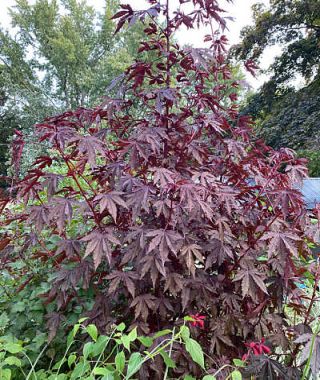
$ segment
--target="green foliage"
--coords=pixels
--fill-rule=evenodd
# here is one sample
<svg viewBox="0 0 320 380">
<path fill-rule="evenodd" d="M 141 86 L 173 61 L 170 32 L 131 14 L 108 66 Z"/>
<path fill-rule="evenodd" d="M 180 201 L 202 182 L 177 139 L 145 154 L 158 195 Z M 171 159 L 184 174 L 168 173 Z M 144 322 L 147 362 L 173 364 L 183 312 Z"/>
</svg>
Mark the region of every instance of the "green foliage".
<svg viewBox="0 0 320 380">
<path fill-rule="evenodd" d="M 282 52 L 275 60 L 269 70 L 271 77 L 259 90 L 256 94 L 248 98 L 242 113 L 253 115 L 256 119 L 258 132 L 273 148 L 288 147 L 300 151 L 299 156 L 306 154 L 307 158 L 311 158 L 309 165 L 310 175 L 319 175 L 320 164 L 316 162 L 319 143 L 319 130 L 320 88 L 319 69 L 320 57 L 319 52 L 320 30 L 320 3 L 316 0 L 301 0 L 289 2 L 284 0 L 273 0 L 268 8 L 258 3 L 254 7 L 254 25 L 243 29 L 241 43 L 233 48 L 233 54 L 242 60 L 252 59 L 259 60 L 267 47 L 279 44 L 282 48 Z M 292 87 L 292 82 L 299 77 L 304 81 L 296 88 Z"/>
<path fill-rule="evenodd" d="M 297 152 L 300 158 L 301 157 L 306 158 L 308 160 L 308 164 L 309 176 L 312 177 L 320 177 L 320 150 L 316 147 L 314 147 L 310 149 L 306 149 L 298 150 L 298 152 Z"/>
<path fill-rule="evenodd" d="M 268 107 L 261 102 L 262 98 L 262 93 L 258 93 L 251 98 L 245 112 L 251 112 L 256 110 L 258 133 L 265 139 L 267 143 L 277 148 L 284 146 L 297 150 L 307 150 L 314 151 L 318 149 L 320 136 L 318 126 L 320 114 L 320 79 L 314 81 L 311 85 L 296 91 L 292 89 L 288 90 L 286 94 L 282 94 L 278 100 L 273 100 L 272 107 Z"/>
<path fill-rule="evenodd" d="M 200 366 L 204 373 L 202 380 L 216 380 L 215 374 L 207 374 L 202 348 L 198 342 L 190 338 L 190 332 L 187 326 L 183 325 L 177 332 L 175 330 L 160 331 L 152 336 L 146 337 L 137 335 L 136 329 L 125 334 L 123 325 L 115 326 L 109 335 L 98 335 L 95 325 L 85 325 L 86 318 L 82 318 L 79 322 L 74 325 L 69 334 L 66 347 L 60 358 L 47 365 L 48 370 L 41 361 L 47 347 L 43 342 L 39 348 L 39 355 L 32 361 L 32 352 L 25 341 L 18 340 L 11 335 L 0 337 L 0 372 L 2 380 L 11 379 L 20 380 L 24 379 L 59 380 L 91 379 L 114 380 L 140 378 L 143 365 L 147 365 L 158 357 L 162 359 L 169 372 L 171 368 L 175 368 L 175 364 L 171 357 L 171 349 L 174 344 L 176 350 L 184 347 L 196 364 Z M 229 366 L 229 379 L 242 379 L 242 375 L 236 367 L 226 365 L 216 373 Z M 151 346 L 141 343 L 146 339 L 151 340 Z M 125 344 L 125 336 L 130 338 L 129 345 Z M 193 379 L 190 375 L 181 376 L 185 379 Z M 166 338 L 158 340 L 160 335 Z M 80 341 L 86 342 L 81 346 Z"/>
</svg>

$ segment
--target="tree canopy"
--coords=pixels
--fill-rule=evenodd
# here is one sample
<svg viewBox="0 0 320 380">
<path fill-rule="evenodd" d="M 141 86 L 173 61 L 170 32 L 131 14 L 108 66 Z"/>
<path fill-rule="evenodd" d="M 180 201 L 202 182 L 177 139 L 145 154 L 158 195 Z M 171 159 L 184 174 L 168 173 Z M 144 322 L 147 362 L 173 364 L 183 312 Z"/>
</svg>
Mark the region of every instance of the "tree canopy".
<svg viewBox="0 0 320 380">
<path fill-rule="evenodd" d="M 245 27 L 241 33 L 242 40 L 240 44 L 234 47 L 234 53 L 242 59 L 248 59 L 256 60 L 260 59 L 263 53 L 268 46 L 273 46 L 277 44 L 281 44 L 283 48 L 282 54 L 276 58 L 271 67 L 273 74 L 272 78 L 279 84 L 286 82 L 298 73 L 305 79 L 310 79 L 318 73 L 320 60 L 319 50 L 320 26 L 320 4 L 318 0 L 300 0 L 296 1 L 280 0 L 271 0 L 269 8 L 259 3 L 253 6 L 253 11 L 254 25 Z"/>
<path fill-rule="evenodd" d="M 319 78 L 320 56 L 319 52 L 320 34 L 320 2 L 316 0 L 301 0 L 297 1 L 279 0 L 272 0 L 269 7 L 258 4 L 254 5 L 254 25 L 242 29 L 242 42 L 233 48 L 233 54 L 243 60 L 249 59 L 259 62 L 267 47 L 278 45 L 282 46 L 282 53 L 277 56 L 269 69 L 270 79 L 249 100 L 244 112 L 250 113 L 257 118 L 259 132 L 269 143 L 275 147 L 287 146 L 296 149 L 313 149 L 317 146 L 319 121 L 319 97 L 320 93 Z M 296 84 L 300 80 L 301 84 Z"/>
</svg>

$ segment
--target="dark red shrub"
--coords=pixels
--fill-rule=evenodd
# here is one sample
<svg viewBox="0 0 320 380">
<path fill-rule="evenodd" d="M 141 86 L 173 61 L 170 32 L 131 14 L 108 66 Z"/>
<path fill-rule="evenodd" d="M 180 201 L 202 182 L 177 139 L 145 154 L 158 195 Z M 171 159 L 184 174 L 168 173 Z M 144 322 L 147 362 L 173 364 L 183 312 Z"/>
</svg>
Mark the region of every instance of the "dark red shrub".
<svg viewBox="0 0 320 380">
<path fill-rule="evenodd" d="M 213 365 L 229 358 L 240 357 L 249 350 L 245 342 L 258 341 L 264 336 L 271 345 L 288 346 L 283 310 L 283 300 L 300 312 L 304 308 L 297 283 L 304 270 L 301 259 L 309 254 L 305 234 L 306 217 L 300 193 L 292 186 L 306 175 L 306 168 L 289 149 L 275 151 L 251 137 L 252 120 L 237 113 L 236 95 L 225 98 L 238 83 L 228 85 L 231 73 L 225 61 L 226 38 L 219 33 L 226 26 L 222 11 L 215 0 L 180 0 L 180 8 L 173 13 L 156 1 L 150 0 L 150 10 L 135 12 L 127 4 L 113 17 L 119 21 L 117 31 L 125 23 L 142 19 L 145 24 L 146 41 L 141 42 L 140 52 L 153 52 L 154 61 L 136 61 L 112 86 L 119 89 L 117 98 L 106 98 L 102 105 L 94 109 L 81 109 L 53 117 L 36 127 L 42 141 L 46 141 L 51 148 L 49 157 L 39 157 L 27 176 L 18 184 L 19 196 L 29 205 L 23 217 L 33 230 L 32 238 L 41 242 L 37 258 L 51 261 L 55 277 L 46 301 L 55 303 L 57 310 L 48 317 L 52 333 L 59 324 L 61 315 L 93 295 L 95 304 L 86 314 L 102 329 L 122 321 L 147 334 L 166 327 L 186 315 L 202 315 L 201 327 L 192 329 L 210 357 L 221 357 Z M 182 25 L 191 28 L 206 24 L 213 32 L 205 37 L 208 48 L 189 48 L 185 50 L 172 40 L 173 33 Z M 60 238 L 55 248 L 43 251 L 47 237 L 53 234 Z M 175 357 L 188 371 L 189 361 L 183 352 L 174 352 Z M 158 13 L 166 17 L 166 27 L 162 28 L 157 19 Z M 183 13 L 184 3 L 193 5 L 191 13 Z M 148 368 L 150 379 L 157 376 Z M 157 363 L 157 373 L 161 372 L 161 363 Z M 197 368 L 190 369 L 197 376 Z"/>
</svg>

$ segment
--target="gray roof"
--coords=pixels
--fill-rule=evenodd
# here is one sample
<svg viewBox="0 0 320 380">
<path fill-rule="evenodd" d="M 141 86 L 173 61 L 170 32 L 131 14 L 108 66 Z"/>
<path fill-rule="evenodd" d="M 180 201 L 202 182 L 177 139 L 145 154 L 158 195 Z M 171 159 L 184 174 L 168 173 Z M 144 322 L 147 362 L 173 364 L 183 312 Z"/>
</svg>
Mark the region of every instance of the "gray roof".
<svg viewBox="0 0 320 380">
<path fill-rule="evenodd" d="M 308 209 L 312 209 L 315 207 L 316 203 L 320 203 L 320 178 L 309 178 L 303 180 L 303 184 L 301 189 L 300 189 L 304 199 L 305 204 Z"/>
</svg>

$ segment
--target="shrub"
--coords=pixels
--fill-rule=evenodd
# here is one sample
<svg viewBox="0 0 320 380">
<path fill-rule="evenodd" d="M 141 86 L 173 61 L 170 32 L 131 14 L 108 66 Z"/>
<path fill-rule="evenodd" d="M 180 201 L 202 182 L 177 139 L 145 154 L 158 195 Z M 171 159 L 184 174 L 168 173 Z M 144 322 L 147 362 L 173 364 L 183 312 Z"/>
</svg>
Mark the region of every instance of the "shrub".
<svg viewBox="0 0 320 380">
<path fill-rule="evenodd" d="M 205 370 L 205 358 L 201 346 L 195 340 L 190 337 L 190 330 L 184 321 L 177 329 L 159 331 L 150 336 L 138 336 L 136 328 L 126 333 L 126 327 L 123 323 L 113 326 L 112 330 L 108 336 L 99 334 L 94 324 L 84 325 L 86 319 L 82 318 L 73 327 L 69 334 L 66 342 L 64 342 L 65 350 L 59 361 L 50 363 L 49 368 L 36 369 L 46 347 L 46 345 L 33 362 L 30 360 L 28 346 L 24 347 L 24 342 L 8 336 L 0 337 L 0 375 L 2 380 L 9 380 L 13 378 L 17 380 L 28 379 L 54 380 L 81 379 L 92 380 L 96 379 L 107 380 L 134 379 L 138 373 L 143 377 L 143 367 L 146 363 L 154 367 L 159 359 L 165 363 L 164 379 L 169 379 L 168 374 L 172 368 L 176 368 L 176 364 L 171 358 L 171 352 L 178 347 L 184 347 L 195 366 L 200 366 L 205 374 L 201 380 L 216 380 L 215 374 L 223 373 L 228 368 L 231 372 L 232 380 L 235 376 L 241 380 L 242 376 L 237 367 L 243 367 L 244 363 L 240 360 L 235 360 L 233 365 L 227 365 L 221 368 L 216 372 L 209 372 Z M 183 380 L 196 380 L 190 375 L 185 375 Z M 83 348 L 79 350 L 79 341 L 84 342 Z M 185 317 L 185 321 L 192 321 L 191 317 Z"/>
<path fill-rule="evenodd" d="M 45 300 L 56 308 L 48 316 L 49 339 L 52 340 L 65 315 L 80 306 L 89 318 L 102 332 L 121 322 L 146 335 L 171 326 L 185 314 L 205 315 L 204 327 L 192 332 L 210 358 L 207 366 L 216 368 L 247 352 L 246 342 L 267 338 L 269 344 L 287 350 L 296 347 L 287 332 L 284 300 L 297 314 L 306 312 L 307 323 L 310 311 L 303 302 L 303 293 L 298 287 L 301 275 L 307 270 L 308 242 L 312 240 L 313 228 L 306 229 L 308 220 L 300 193 L 292 187 L 306 175 L 306 168 L 290 149 L 274 151 L 252 136 L 250 118 L 238 114 L 235 96 L 221 79 L 230 78 L 230 71 L 225 61 L 226 38 L 215 31 L 225 28 L 225 20 L 216 1 L 193 0 L 192 13 L 183 13 L 184 0 L 175 13 L 153 0 L 149 0 L 150 10 L 136 12 L 127 4 L 113 18 L 119 20 L 117 31 L 127 22 L 132 24 L 140 18 L 145 24 L 146 41 L 141 41 L 140 53 L 151 51 L 158 56 L 154 61 L 137 61 L 111 85 L 119 88 L 118 97 L 113 99 L 107 97 L 101 106 L 94 109 L 80 109 L 50 118 L 36 127 L 41 141 L 51 145 L 50 155 L 38 158 L 26 177 L 17 186 L 18 198 L 23 200 L 26 209 L 17 217 L 31 231 L 8 235 L 4 261 L 8 264 L 20 258 L 10 247 L 20 238 L 25 240 L 23 255 L 36 262 L 43 262 L 52 277 Z M 203 24 L 212 26 L 213 33 L 204 37 L 209 49 L 182 48 L 173 41 L 173 34 L 182 25 L 192 28 Z M 195 366 L 183 349 L 172 352 L 172 357 L 179 365 L 179 371 L 171 372 L 174 379 L 188 373 L 199 377 L 202 371 Z M 144 369 L 144 378 L 161 378 L 165 369 L 164 361 Z M 165 27 L 157 22 L 159 13 L 166 17 Z M 255 66 L 249 61 L 246 66 L 251 72 Z M 136 116 L 137 107 L 142 113 Z"/>
</svg>

